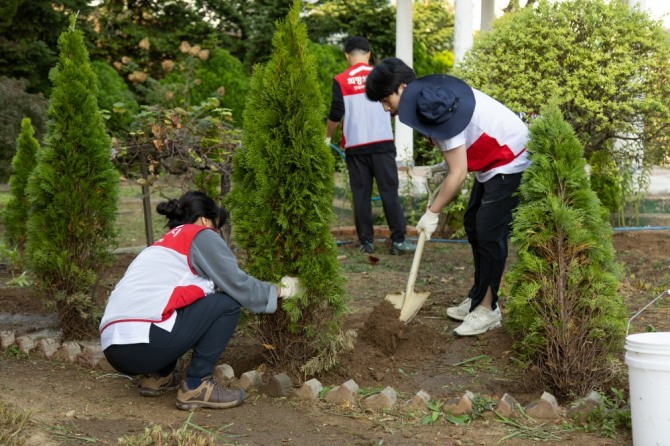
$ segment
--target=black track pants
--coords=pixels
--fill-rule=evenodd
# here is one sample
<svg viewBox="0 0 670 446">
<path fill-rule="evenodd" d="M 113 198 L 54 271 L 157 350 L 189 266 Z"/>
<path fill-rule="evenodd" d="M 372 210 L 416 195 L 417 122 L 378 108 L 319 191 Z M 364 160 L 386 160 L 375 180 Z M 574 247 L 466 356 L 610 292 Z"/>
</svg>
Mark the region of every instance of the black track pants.
<svg viewBox="0 0 670 446">
<path fill-rule="evenodd" d="M 471 311 L 481 303 L 489 286 L 493 294 L 493 306 L 495 310 L 498 299 L 498 292 L 503 274 L 508 253 L 508 244 L 509 230 L 513 211 L 519 203 L 519 198 L 514 195 L 520 184 L 522 173 L 515 174 L 500 174 L 483 183 L 475 181 L 464 217 L 464 226 L 472 251 L 474 263 L 474 283 L 468 295 L 472 299 Z"/>
<path fill-rule="evenodd" d="M 391 235 L 392 242 L 403 242 L 405 238 L 406 225 L 398 193 L 399 183 L 397 165 L 395 159 L 395 152 L 388 153 L 353 155 L 348 154 L 346 160 L 354 206 L 355 226 L 360 243 L 372 243 L 374 239 L 374 234 L 371 202 L 373 189 L 373 179 L 376 180 L 386 219 Z"/>
<path fill-rule="evenodd" d="M 152 324 L 150 332 L 150 343 L 119 345 L 112 345 L 103 352 L 113 367 L 121 373 L 132 375 L 155 373 L 165 377 L 174 370 L 178 359 L 192 348 L 193 352 L 187 371 L 187 377 L 201 378 L 213 373 L 213 369 L 226 347 L 237 325 L 240 314 L 240 304 L 226 294 L 218 293 L 205 296 L 192 304 L 177 311 L 177 319 L 171 333 Z"/>
</svg>

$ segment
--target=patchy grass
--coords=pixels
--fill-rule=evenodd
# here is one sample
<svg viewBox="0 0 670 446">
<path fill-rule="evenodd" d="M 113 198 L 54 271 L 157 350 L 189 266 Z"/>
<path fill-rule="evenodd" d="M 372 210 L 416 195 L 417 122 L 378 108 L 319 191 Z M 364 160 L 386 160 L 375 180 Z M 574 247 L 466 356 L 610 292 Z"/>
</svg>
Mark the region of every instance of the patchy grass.
<svg viewBox="0 0 670 446">
<path fill-rule="evenodd" d="M 7 405 L 0 400 L 0 445 L 7 446 L 14 446 L 23 445 L 26 439 L 27 435 L 25 431 L 27 422 L 29 421 L 31 415 L 30 411 L 18 409 L 10 405 Z"/>
<path fill-rule="evenodd" d="M 119 439 L 119 445 L 130 446 L 204 446 L 237 445 L 235 438 L 240 436 L 223 433 L 221 432 L 233 425 L 231 424 L 222 426 L 215 432 L 204 428 L 192 422 L 193 411 L 191 412 L 186 420 L 178 430 L 165 431 L 161 426 L 157 425 L 145 428 L 143 433 L 136 435 L 123 437 Z"/>
</svg>

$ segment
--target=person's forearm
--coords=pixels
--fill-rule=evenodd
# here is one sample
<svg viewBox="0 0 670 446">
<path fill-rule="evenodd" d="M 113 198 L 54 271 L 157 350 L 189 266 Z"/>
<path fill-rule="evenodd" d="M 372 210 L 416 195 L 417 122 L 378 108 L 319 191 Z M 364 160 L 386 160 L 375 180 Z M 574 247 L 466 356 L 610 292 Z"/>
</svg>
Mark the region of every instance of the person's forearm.
<svg viewBox="0 0 670 446">
<path fill-rule="evenodd" d="M 441 185 L 438 193 L 432 203 L 430 204 L 429 209 L 432 212 L 439 213 L 443 207 L 447 205 L 459 192 L 462 185 L 465 180 L 467 173 L 465 172 L 451 172 L 444 180 Z"/>
<path fill-rule="evenodd" d="M 333 134 L 339 125 L 339 122 L 331 121 L 333 120 L 328 119 L 327 122 L 327 129 L 326 136 L 327 138 L 331 138 Z"/>
<path fill-rule="evenodd" d="M 459 192 L 467 176 L 467 154 L 465 145 L 464 144 L 455 148 L 441 151 L 443 156 L 449 173 L 443 181 L 437 194 L 432 203 L 431 202 L 428 210 L 434 213 L 439 213 L 443 207 L 447 205 Z"/>
<path fill-rule="evenodd" d="M 255 313 L 271 313 L 276 310 L 279 288 L 275 284 L 262 281 L 251 276 L 239 268 L 235 257 L 223 240 L 216 232 L 203 229 L 194 239 L 189 252 L 191 264 L 196 273 L 212 281 L 220 291 L 224 292 L 240 303 L 244 307 Z"/>
</svg>

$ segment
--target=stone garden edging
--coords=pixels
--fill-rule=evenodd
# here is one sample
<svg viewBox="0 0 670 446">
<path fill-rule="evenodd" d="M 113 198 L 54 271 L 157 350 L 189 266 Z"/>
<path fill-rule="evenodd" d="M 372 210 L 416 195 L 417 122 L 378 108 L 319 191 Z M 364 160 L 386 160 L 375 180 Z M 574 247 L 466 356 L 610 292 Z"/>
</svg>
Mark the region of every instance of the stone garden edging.
<svg viewBox="0 0 670 446">
<path fill-rule="evenodd" d="M 220 364 L 215 369 L 216 379 L 225 384 L 242 389 L 249 393 L 259 392 L 273 398 L 287 398 L 292 397 L 308 401 L 316 401 L 322 399 L 327 403 L 338 405 L 354 405 L 358 403 L 365 409 L 375 412 L 394 410 L 417 413 L 428 413 L 431 396 L 424 390 L 420 390 L 410 399 L 399 402 L 397 391 L 388 385 L 380 392 L 364 397 L 359 397 L 359 385 L 352 379 L 331 388 L 322 396 L 324 386 L 316 379 L 311 379 L 296 388 L 288 375 L 282 373 L 274 375 L 265 383 L 261 374 L 255 370 L 244 372 L 236 379 L 234 369 L 227 364 Z M 0 331 L 0 349 L 4 351 L 13 347 L 27 355 L 31 354 L 49 360 L 74 363 L 106 372 L 116 372 L 107 361 L 97 341 L 62 341 L 62 333 L 57 330 L 44 330 L 17 336 L 14 331 Z M 557 420 L 562 418 L 586 420 L 591 413 L 604 405 L 600 396 L 596 391 L 565 408 L 560 406 L 554 396 L 544 391 L 540 398 L 522 408 L 514 397 L 506 393 L 493 405 L 493 411 L 498 415 L 504 417 L 514 417 L 522 409 L 525 415 L 540 420 Z M 464 415 L 472 412 L 475 395 L 467 390 L 462 396 L 448 400 L 442 405 L 441 410 L 455 416 Z"/>
</svg>

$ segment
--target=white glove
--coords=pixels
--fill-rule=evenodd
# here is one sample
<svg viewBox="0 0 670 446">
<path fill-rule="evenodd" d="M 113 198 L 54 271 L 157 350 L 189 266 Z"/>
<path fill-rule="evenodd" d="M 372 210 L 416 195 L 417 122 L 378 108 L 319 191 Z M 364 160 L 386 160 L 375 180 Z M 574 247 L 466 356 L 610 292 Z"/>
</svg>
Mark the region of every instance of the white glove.
<svg viewBox="0 0 670 446">
<path fill-rule="evenodd" d="M 326 145 L 330 145 L 331 143 L 331 137 L 325 137 L 325 141 Z"/>
<path fill-rule="evenodd" d="M 425 233 L 426 239 L 430 240 L 432 234 L 436 229 L 438 224 L 439 218 L 439 213 L 435 213 L 427 209 L 425 214 L 421 218 L 418 223 L 416 227 L 417 231 Z"/>
<path fill-rule="evenodd" d="M 428 181 L 432 180 L 435 175 L 437 174 L 444 173 L 448 173 L 448 166 L 444 160 L 443 162 L 430 166 L 426 172 L 426 180 Z"/>
<path fill-rule="evenodd" d="M 294 296 L 304 291 L 302 287 L 298 278 L 288 276 L 284 276 L 278 285 L 279 291 L 279 297 L 286 299 Z"/>
</svg>

